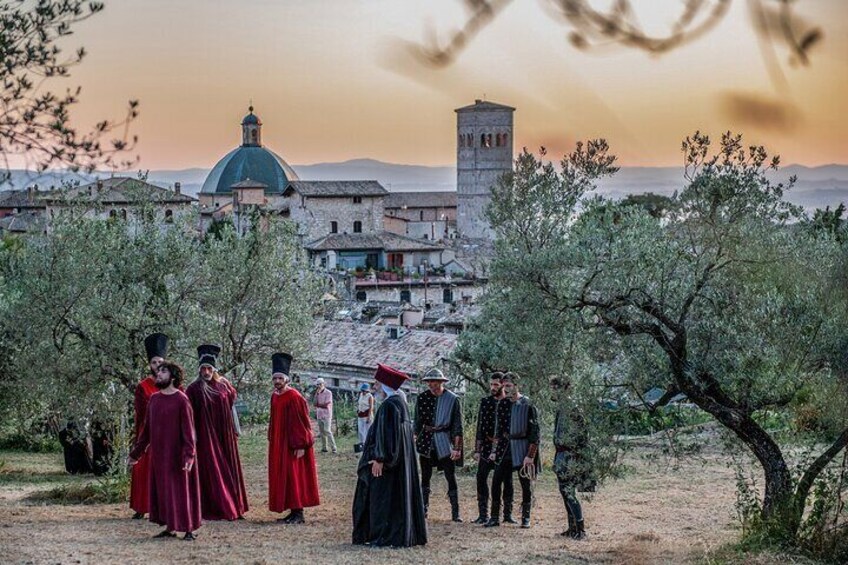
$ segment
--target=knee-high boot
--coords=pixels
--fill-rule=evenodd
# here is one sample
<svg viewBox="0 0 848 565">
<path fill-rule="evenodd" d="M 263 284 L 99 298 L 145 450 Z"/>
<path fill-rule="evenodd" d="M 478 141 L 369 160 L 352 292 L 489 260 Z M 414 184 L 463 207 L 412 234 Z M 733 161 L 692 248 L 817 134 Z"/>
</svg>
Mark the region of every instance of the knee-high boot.
<svg viewBox="0 0 848 565">
<path fill-rule="evenodd" d="M 460 515 L 458 493 L 455 489 L 452 491 L 448 491 L 448 496 L 451 506 L 452 522 L 462 522 Z"/>
<path fill-rule="evenodd" d="M 425 519 L 428 515 L 429 501 L 430 497 L 431 489 L 429 488 L 422 488 L 422 495 L 424 507 L 424 511 Z"/>
</svg>

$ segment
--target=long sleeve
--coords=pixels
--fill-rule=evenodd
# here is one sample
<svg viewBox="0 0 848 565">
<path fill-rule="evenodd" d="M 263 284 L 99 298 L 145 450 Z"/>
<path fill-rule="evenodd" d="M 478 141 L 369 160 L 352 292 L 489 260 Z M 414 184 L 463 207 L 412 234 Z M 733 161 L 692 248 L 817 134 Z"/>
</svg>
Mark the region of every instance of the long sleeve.
<svg viewBox="0 0 848 565">
<path fill-rule="evenodd" d="M 538 445 L 540 440 L 540 428 L 538 420 L 538 412 L 536 406 L 530 406 L 528 416 L 527 439 L 530 444 Z"/>
<path fill-rule="evenodd" d="M 475 438 L 476 445 L 475 450 L 479 451 L 481 447 L 482 443 L 486 438 L 483 430 L 484 408 L 484 404 L 481 400 L 478 411 Z"/>
<path fill-rule="evenodd" d="M 375 428 L 373 460 L 384 463 L 385 467 L 392 468 L 398 464 L 400 457 L 400 439 L 398 435 L 401 429 L 397 408 L 387 401 L 378 412 L 374 424 Z"/>
<path fill-rule="evenodd" d="M 146 451 L 148 447 L 150 439 L 150 434 L 149 425 L 150 421 L 149 414 L 145 414 L 143 426 L 141 432 L 135 441 L 135 443 L 130 453 L 132 459 L 137 461 Z M 149 404 L 147 408 L 149 411 Z"/>
<path fill-rule="evenodd" d="M 134 393 L 134 400 L 135 434 L 138 436 L 146 420 L 149 399 L 144 390 L 141 384 L 137 384 Z"/>
<path fill-rule="evenodd" d="M 194 415 L 191 403 L 186 397 L 180 407 L 180 425 L 182 448 L 181 446 L 182 462 L 184 466 L 190 462 L 194 461 L 196 454 L 196 438 L 194 422 Z"/>
<path fill-rule="evenodd" d="M 416 404 L 414 421 L 414 425 L 413 429 L 416 436 L 420 435 L 423 428 L 423 422 L 421 418 L 421 404 L 424 394 L 419 394 L 416 400 Z"/>
<path fill-rule="evenodd" d="M 313 445 L 314 441 L 309 416 L 307 403 L 302 396 L 295 392 L 296 396 L 290 403 L 288 407 L 288 415 L 287 419 L 288 427 L 287 432 L 289 448 L 292 450 L 305 449 Z"/>
<path fill-rule="evenodd" d="M 451 438 L 463 438 L 462 415 L 462 411 L 460 399 L 456 398 L 453 406 L 451 418 Z"/>
</svg>

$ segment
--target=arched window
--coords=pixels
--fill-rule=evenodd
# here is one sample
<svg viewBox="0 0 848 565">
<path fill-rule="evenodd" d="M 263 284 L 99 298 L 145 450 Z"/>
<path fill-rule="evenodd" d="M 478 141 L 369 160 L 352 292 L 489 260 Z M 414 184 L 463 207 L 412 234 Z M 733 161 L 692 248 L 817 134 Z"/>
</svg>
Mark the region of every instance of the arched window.
<svg viewBox="0 0 848 565">
<path fill-rule="evenodd" d="M 170 208 L 165 211 L 165 222 L 168 223 L 172 223 L 173 221 L 173 212 Z"/>
<path fill-rule="evenodd" d="M 473 135 L 471 134 L 467 134 L 467 146 L 469 147 L 473 147 Z"/>
<path fill-rule="evenodd" d="M 502 142 L 503 146 L 507 146 L 508 142 L 508 135 L 509 134 L 506 133 L 502 134 Z"/>
<path fill-rule="evenodd" d="M 367 300 L 367 295 L 366 291 L 357 291 L 356 296 L 356 300 L 360 302 L 366 302 Z"/>
<path fill-rule="evenodd" d="M 424 213 L 422 209 L 420 212 L 419 210 L 419 221 L 423 221 L 424 219 Z"/>
<path fill-rule="evenodd" d="M 362 222 L 360 221 L 354 221 L 353 228 L 353 232 L 356 233 L 361 233 L 362 231 Z"/>
<path fill-rule="evenodd" d="M 495 138 L 497 148 L 501 146 L 501 135 L 502 134 L 498 133 Z"/>
<path fill-rule="evenodd" d="M 459 137 L 459 145 L 460 147 L 464 147 L 465 145 L 465 138 L 464 134 L 460 134 Z"/>
<path fill-rule="evenodd" d="M 334 234 L 338 233 L 338 222 L 336 221 L 331 221 L 330 232 L 330 233 Z"/>
<path fill-rule="evenodd" d="M 125 209 L 121 209 L 120 215 L 122 220 L 127 220 L 127 210 Z"/>
<path fill-rule="evenodd" d="M 481 141 L 480 146 L 482 147 L 486 147 L 486 134 L 481 134 Z"/>
<path fill-rule="evenodd" d="M 487 135 L 487 142 L 486 147 L 492 147 L 492 134 L 490 133 L 488 134 Z"/>
<path fill-rule="evenodd" d="M 109 212 L 109 218 L 111 219 L 116 218 L 117 215 L 116 210 L 112 209 Z"/>
</svg>

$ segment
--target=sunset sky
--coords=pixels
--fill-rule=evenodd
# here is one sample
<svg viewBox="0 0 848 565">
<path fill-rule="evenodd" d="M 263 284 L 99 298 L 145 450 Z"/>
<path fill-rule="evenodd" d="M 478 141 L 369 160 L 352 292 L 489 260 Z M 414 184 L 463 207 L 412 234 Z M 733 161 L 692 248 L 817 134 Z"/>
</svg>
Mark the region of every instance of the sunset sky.
<svg viewBox="0 0 848 565">
<path fill-rule="evenodd" d="M 574 28 L 554 12 L 555 0 L 514 0 L 472 39 L 453 64 L 443 68 L 429 66 L 412 56 L 408 44 L 421 44 L 431 32 L 445 38 L 469 18 L 463 3 L 453 0 L 109 0 L 104 12 L 85 22 L 62 44 L 69 48 L 85 45 L 90 55 L 72 74 L 72 83 L 83 86 L 82 101 L 73 115 L 80 126 L 120 116 L 127 100 L 139 98 L 142 112 L 132 129 L 141 138 L 137 148 L 142 167 L 152 169 L 207 168 L 240 142 L 239 124 L 251 99 L 264 124 L 264 143 L 294 165 L 368 157 L 396 163 L 451 166 L 455 160 L 455 109 L 481 98 L 516 106 L 516 149 L 546 145 L 554 155 L 567 151 L 576 139 L 605 136 L 624 165 L 679 165 L 681 138 L 697 129 L 716 135 L 731 128 L 783 155 L 783 162 L 815 165 L 848 161 L 848 2 L 837 0 L 800 0 L 795 3 L 802 27 L 821 27 L 825 39 L 810 50 L 810 65 L 790 65 L 790 50 L 778 40 L 773 51 L 779 70 L 771 79 L 746 1 L 734 0 L 729 12 L 712 31 L 679 48 L 659 55 L 614 44 L 583 52 L 567 40 Z M 648 32 L 665 33 L 682 8 L 681 0 L 632 0 L 638 20 Z M 779 123 L 757 119 L 733 100 L 764 100 L 784 108 Z"/>
</svg>

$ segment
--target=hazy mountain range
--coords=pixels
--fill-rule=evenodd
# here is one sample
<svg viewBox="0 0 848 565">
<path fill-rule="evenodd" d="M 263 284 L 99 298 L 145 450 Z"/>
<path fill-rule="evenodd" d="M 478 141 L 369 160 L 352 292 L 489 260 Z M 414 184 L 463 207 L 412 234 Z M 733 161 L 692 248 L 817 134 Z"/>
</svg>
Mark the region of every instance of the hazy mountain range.
<svg viewBox="0 0 848 565">
<path fill-rule="evenodd" d="M 368 159 L 358 159 L 343 162 L 293 166 L 302 180 L 378 180 L 388 191 L 450 191 L 456 189 L 456 172 L 454 167 L 437 167 L 394 164 Z M 789 201 L 811 208 L 837 205 L 841 202 L 848 202 L 848 165 L 833 165 L 814 167 L 795 165 L 786 166 L 773 175 L 776 181 L 786 182 L 791 176 L 798 176 L 796 185 L 788 195 Z M 599 188 L 600 193 L 618 198 L 627 194 L 651 192 L 669 195 L 685 186 L 682 167 L 624 167 L 614 176 L 601 182 Z M 173 186 L 173 182 L 180 182 L 183 193 L 197 195 L 210 169 L 193 168 L 178 170 L 152 170 L 148 172 L 148 180 L 160 186 Z M 13 170 L 11 180 L 4 188 L 20 188 L 35 183 L 44 188 L 75 178 L 84 182 L 94 177 L 56 173 L 47 173 L 36 178 L 25 171 Z"/>
</svg>

